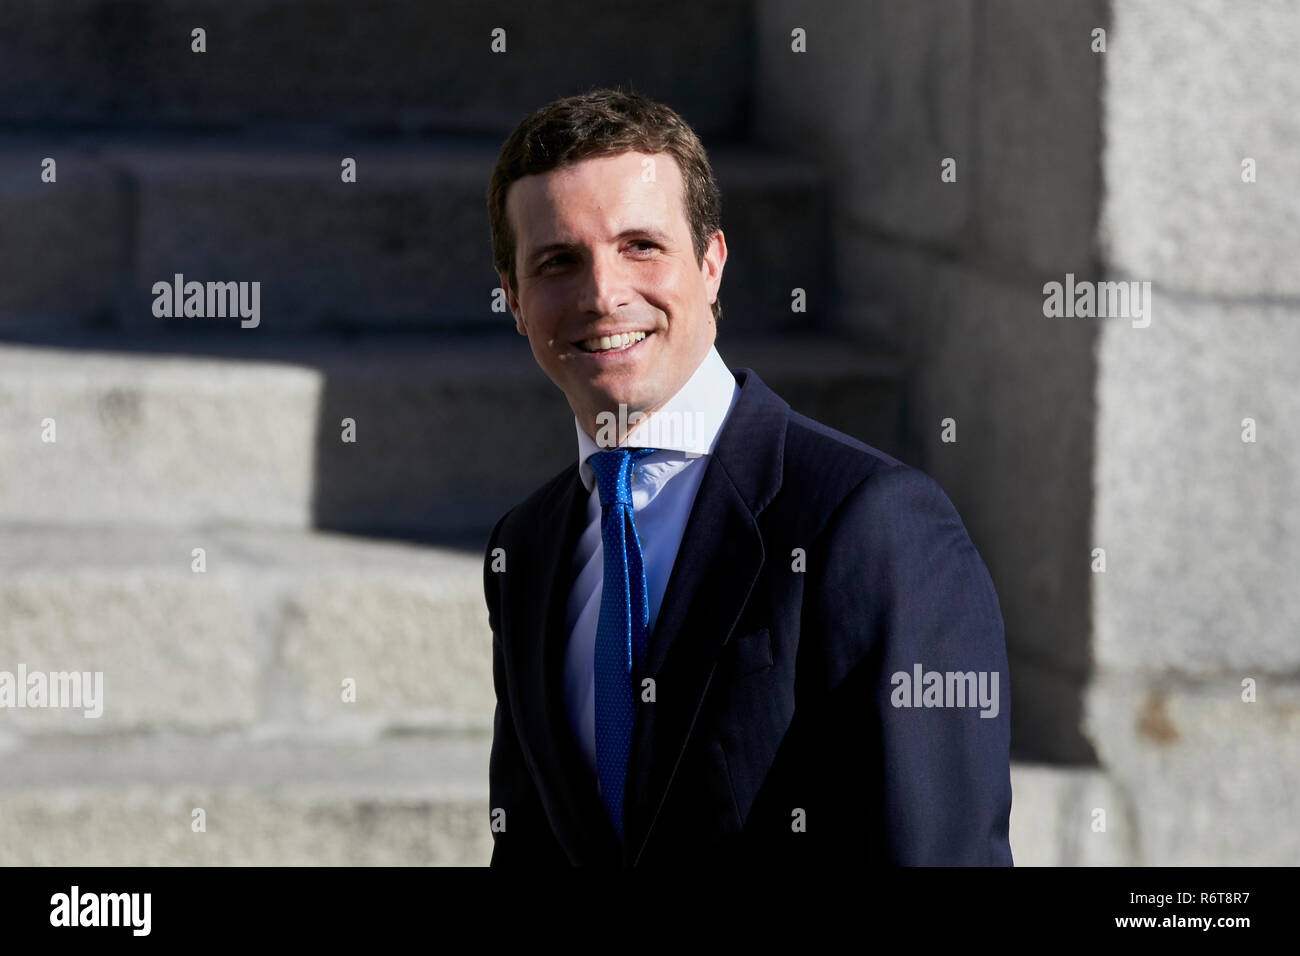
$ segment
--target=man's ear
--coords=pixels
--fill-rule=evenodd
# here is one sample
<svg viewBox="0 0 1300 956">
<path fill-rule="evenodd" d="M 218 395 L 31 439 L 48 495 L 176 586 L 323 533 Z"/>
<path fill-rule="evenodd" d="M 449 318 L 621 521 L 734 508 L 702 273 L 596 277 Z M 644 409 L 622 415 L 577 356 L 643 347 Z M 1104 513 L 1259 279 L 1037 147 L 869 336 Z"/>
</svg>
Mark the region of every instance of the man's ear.
<svg viewBox="0 0 1300 956">
<path fill-rule="evenodd" d="M 507 303 L 514 317 L 517 331 L 522 335 L 527 335 L 526 326 L 522 317 L 517 298 L 514 294 L 504 274 L 498 270 L 497 273 L 501 287 L 506 297 Z"/>
<path fill-rule="evenodd" d="M 701 267 L 711 303 L 716 300 L 721 283 L 723 270 L 727 256 L 725 237 L 722 230 L 718 229 L 714 233 L 705 249 Z"/>
</svg>

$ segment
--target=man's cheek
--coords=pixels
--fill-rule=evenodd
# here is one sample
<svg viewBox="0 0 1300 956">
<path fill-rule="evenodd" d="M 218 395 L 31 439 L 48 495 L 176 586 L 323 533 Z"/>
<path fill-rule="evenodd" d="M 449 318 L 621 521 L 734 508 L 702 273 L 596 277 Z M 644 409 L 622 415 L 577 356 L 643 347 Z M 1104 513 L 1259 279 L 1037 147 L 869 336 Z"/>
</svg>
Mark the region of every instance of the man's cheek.
<svg viewBox="0 0 1300 956">
<path fill-rule="evenodd" d="M 650 307 L 671 315 L 676 311 L 675 304 L 682 302 L 688 291 L 678 274 L 645 275 L 639 284 L 638 290 L 642 298 Z"/>
</svg>

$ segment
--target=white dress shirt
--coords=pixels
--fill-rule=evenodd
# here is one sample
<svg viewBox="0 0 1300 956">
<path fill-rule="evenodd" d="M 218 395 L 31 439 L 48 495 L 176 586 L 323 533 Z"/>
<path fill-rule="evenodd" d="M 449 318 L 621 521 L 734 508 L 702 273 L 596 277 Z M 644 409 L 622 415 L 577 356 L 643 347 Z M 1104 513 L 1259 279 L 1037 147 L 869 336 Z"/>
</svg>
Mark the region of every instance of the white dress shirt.
<svg viewBox="0 0 1300 956">
<path fill-rule="evenodd" d="M 642 550 L 649 607 L 648 635 L 652 633 L 681 540 L 710 455 L 740 390 L 731 372 L 713 346 L 687 382 L 663 407 L 638 424 L 623 445 L 662 448 L 637 462 L 630 481 L 634 521 Z M 591 772 L 596 777 L 594 644 L 602 597 L 604 564 L 599 491 L 588 457 L 602 450 L 575 419 L 580 478 L 589 492 L 586 525 L 573 556 L 574 581 L 567 601 L 566 624 L 568 639 L 564 664 L 564 694 L 569 725 Z"/>
</svg>

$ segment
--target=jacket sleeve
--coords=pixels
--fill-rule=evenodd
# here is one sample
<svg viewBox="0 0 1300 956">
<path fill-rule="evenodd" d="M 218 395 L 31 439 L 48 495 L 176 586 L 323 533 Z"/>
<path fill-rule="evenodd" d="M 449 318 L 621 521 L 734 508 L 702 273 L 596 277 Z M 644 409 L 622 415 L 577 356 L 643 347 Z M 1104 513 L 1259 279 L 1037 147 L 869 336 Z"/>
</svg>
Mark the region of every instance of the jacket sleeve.
<svg viewBox="0 0 1300 956">
<path fill-rule="evenodd" d="M 490 537 L 484 559 L 484 589 L 493 641 L 493 674 L 496 702 L 489 770 L 489 794 L 494 843 L 490 866 L 568 865 L 569 861 L 555 838 L 536 787 L 525 760 L 515 728 L 507 682 L 500 614 L 500 581 L 509 571 L 511 557 L 507 555 L 506 572 L 494 572 L 492 567 L 498 534 L 508 514 L 499 520 Z"/>
<path fill-rule="evenodd" d="M 1011 800 L 1009 749 L 1009 678 L 1002 619 L 992 582 L 953 505 L 932 478 L 905 465 L 869 475 L 839 506 L 823 533 L 825 571 L 814 583 L 840 685 L 837 712 L 850 715 L 861 745 L 846 748 L 845 759 L 864 761 L 862 779 L 882 782 L 883 790 L 870 801 L 880 809 L 883 850 L 888 861 L 901 865 L 1013 865 L 1008 835 Z"/>
</svg>

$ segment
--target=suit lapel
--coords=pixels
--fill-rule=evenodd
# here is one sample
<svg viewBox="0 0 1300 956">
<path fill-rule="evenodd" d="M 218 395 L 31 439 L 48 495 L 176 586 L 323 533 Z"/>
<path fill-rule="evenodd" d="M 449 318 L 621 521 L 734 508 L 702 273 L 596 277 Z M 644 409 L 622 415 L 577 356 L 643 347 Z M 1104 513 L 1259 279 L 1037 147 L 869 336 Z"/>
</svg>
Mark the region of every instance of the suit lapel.
<svg viewBox="0 0 1300 956">
<path fill-rule="evenodd" d="M 735 369 L 741 392 L 710 457 L 687 523 L 648 647 L 646 673 L 656 678 L 656 702 L 638 709 L 629 759 L 628 792 L 638 796 L 629 817 L 623 862 L 634 866 L 650 836 L 724 645 L 730 638 L 766 558 L 756 517 L 779 491 L 788 405 L 766 387 L 750 369 Z"/>
<path fill-rule="evenodd" d="M 616 834 L 597 795 L 596 782 L 581 757 L 568 724 L 563 697 L 563 663 L 566 645 L 565 612 L 571 581 L 572 556 L 586 520 L 587 495 L 575 464 L 541 507 L 539 527 L 544 535 L 535 560 L 527 564 L 529 571 L 514 603 L 512 620 L 524 622 L 518 646 L 515 685 L 520 688 L 523 712 L 530 716 L 527 725 L 516 728 L 537 760 L 543 802 L 550 808 L 557 837 L 575 865 L 618 865 L 621 852 Z"/>
</svg>

